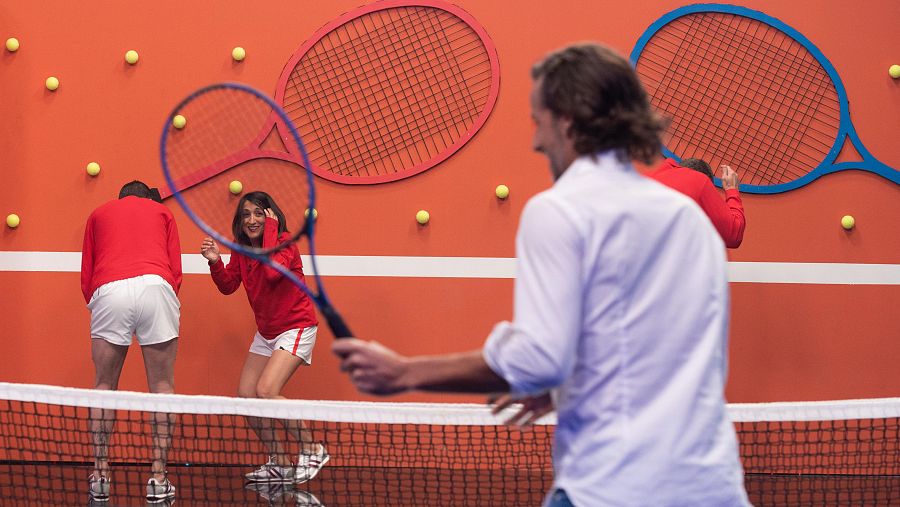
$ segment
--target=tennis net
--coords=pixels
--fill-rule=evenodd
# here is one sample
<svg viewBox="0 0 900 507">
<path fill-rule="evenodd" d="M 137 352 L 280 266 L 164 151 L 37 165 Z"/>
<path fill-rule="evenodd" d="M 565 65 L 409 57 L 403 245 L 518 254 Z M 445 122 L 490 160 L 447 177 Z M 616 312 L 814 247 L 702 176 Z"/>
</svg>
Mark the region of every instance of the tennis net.
<svg viewBox="0 0 900 507">
<path fill-rule="evenodd" d="M 754 505 L 817 506 L 900 506 L 900 398 L 786 403 L 744 404 L 731 404 L 728 409 L 738 434 L 747 490 Z"/>
<path fill-rule="evenodd" d="M 94 470 L 94 454 L 107 456 L 110 467 L 110 506 L 145 504 L 145 490 L 154 457 L 164 448 L 169 479 L 176 488 L 177 505 L 239 505 L 270 504 L 350 506 L 441 506 L 462 505 L 537 506 L 553 480 L 549 453 L 553 426 L 543 424 L 533 431 L 508 428 L 484 406 L 455 404 L 381 403 L 292 400 L 266 400 L 99 391 L 48 386 L 0 383 L 0 505 L 84 505 L 88 500 L 88 477 Z M 302 420 L 313 441 L 323 444 L 331 458 L 317 476 L 301 484 L 260 481 L 248 484 L 244 476 L 266 462 L 271 450 L 262 445 L 251 425 L 268 419 L 279 442 L 291 442 L 282 422 Z M 115 413 L 115 425 L 104 452 L 94 443 L 99 432 L 93 421 L 112 420 L 110 411 Z M 170 420 L 167 446 L 153 428 Z M 296 462 L 300 444 L 292 443 L 287 459 Z"/>
<path fill-rule="evenodd" d="M 552 483 L 551 445 L 555 420 L 549 416 L 534 428 L 520 430 L 503 426 L 504 415 L 492 416 L 486 406 L 460 404 L 386 403 L 291 400 L 267 400 L 99 391 L 49 386 L 0 383 L 0 496 L 2 505 L 83 505 L 89 501 L 87 477 L 93 472 L 95 454 L 108 455 L 111 473 L 109 506 L 145 505 L 145 488 L 153 459 L 164 455 L 178 505 L 441 506 L 473 505 L 538 506 Z M 754 505 L 900 505 L 900 399 L 797 403 L 733 404 L 728 407 L 738 433 L 748 492 Z M 269 420 L 279 442 L 291 442 L 285 421 L 302 420 L 312 440 L 324 444 L 331 458 L 314 479 L 301 483 L 246 482 L 244 474 L 258 468 L 272 451 L 261 444 L 251 425 Z M 104 451 L 99 451 L 97 423 L 115 413 L 115 425 Z M 297 457 L 299 443 L 283 451 Z M 160 439 L 160 423 L 168 428 Z"/>
</svg>

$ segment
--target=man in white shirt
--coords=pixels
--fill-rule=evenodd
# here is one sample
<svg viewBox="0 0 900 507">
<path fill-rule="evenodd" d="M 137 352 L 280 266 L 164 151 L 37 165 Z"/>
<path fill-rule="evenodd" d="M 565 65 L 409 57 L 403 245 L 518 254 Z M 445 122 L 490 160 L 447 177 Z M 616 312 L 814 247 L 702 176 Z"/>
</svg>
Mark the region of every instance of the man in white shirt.
<svg viewBox="0 0 900 507">
<path fill-rule="evenodd" d="M 692 200 L 638 173 L 629 162 L 634 158 L 649 164 L 658 151 L 664 124 L 651 110 L 646 95 L 628 62 L 609 48 L 585 43 L 554 52 L 533 67 L 532 115 L 535 123 L 534 149 L 547 155 L 555 182 L 551 188 L 533 197 L 523 211 L 517 237 L 517 271 L 513 322 L 497 323 L 481 351 L 435 356 L 403 357 L 379 344 L 353 339 L 335 341 L 333 348 L 358 390 L 385 395 L 413 389 L 476 392 L 509 391 L 513 397 L 525 399 L 524 415 L 546 412 L 551 389 L 557 392 L 558 423 L 554 448 L 555 481 L 545 506 L 747 506 L 734 428 L 727 416 L 724 395 L 727 359 L 728 291 L 724 245 L 707 218 Z"/>
</svg>

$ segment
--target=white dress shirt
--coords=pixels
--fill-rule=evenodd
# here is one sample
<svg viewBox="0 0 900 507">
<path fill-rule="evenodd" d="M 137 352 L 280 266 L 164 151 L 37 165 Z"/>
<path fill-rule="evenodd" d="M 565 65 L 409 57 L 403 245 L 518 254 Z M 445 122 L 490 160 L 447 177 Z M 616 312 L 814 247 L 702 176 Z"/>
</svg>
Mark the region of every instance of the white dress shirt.
<svg viewBox="0 0 900 507">
<path fill-rule="evenodd" d="M 728 288 L 724 245 L 705 214 L 688 198 L 638 173 L 611 152 L 577 159 L 551 188 L 533 197 L 523 211 L 517 237 L 517 271 L 513 322 L 499 322 L 485 343 L 484 357 L 491 369 L 508 381 L 515 395 L 536 394 L 559 388 L 556 404 L 558 415 L 554 449 L 555 488 L 564 489 L 575 506 L 748 506 L 734 428 L 727 415 L 724 394 L 727 364 Z"/>
</svg>

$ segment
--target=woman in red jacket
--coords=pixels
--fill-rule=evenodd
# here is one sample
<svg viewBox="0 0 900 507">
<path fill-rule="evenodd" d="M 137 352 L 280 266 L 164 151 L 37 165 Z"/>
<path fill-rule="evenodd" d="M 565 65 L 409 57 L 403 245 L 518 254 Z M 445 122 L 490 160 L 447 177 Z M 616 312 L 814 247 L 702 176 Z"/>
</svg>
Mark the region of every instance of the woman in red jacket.
<svg viewBox="0 0 900 507">
<path fill-rule="evenodd" d="M 213 281 L 223 294 L 231 294 L 243 283 L 258 329 L 254 336 L 239 380 L 238 397 L 282 399 L 281 390 L 300 365 L 310 365 L 317 332 L 317 320 L 314 307 L 308 295 L 273 269 L 251 258 L 235 253 L 226 267 L 222 261 L 218 245 L 212 238 L 206 237 L 201 244 L 201 253 L 208 261 Z M 252 482 L 281 483 L 301 483 L 312 479 L 330 458 L 322 443 L 315 443 L 310 432 L 301 421 L 273 420 L 248 416 L 248 422 L 269 452 L 269 461 L 245 477 Z M 249 192 L 240 199 L 233 219 L 232 230 L 236 242 L 256 247 L 269 248 L 290 239 L 284 215 L 271 196 L 263 192 Z M 300 254 L 294 243 L 271 254 L 274 261 L 289 268 L 300 280 L 304 280 Z M 285 433 L 290 434 L 300 444 L 298 459 L 294 465 L 288 442 L 280 441 L 278 436 Z M 283 426 L 284 433 L 276 431 L 276 426 Z"/>
</svg>

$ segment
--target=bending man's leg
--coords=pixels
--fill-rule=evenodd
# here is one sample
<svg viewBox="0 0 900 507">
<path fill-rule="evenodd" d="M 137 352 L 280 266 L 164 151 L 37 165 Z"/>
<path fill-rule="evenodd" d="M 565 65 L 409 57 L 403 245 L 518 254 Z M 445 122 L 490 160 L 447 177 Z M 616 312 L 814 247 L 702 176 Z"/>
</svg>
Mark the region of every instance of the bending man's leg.
<svg viewBox="0 0 900 507">
<path fill-rule="evenodd" d="M 122 369 L 128 350 L 128 346 L 114 345 L 100 338 L 93 338 L 92 343 L 92 358 L 95 368 L 95 389 L 102 390 L 117 390 Z M 98 478 L 108 476 L 109 470 L 108 455 L 108 444 L 115 422 L 115 410 L 92 408 L 90 412 L 90 425 L 94 447 L 94 477 Z"/>
<path fill-rule="evenodd" d="M 142 351 L 148 383 L 148 388 L 151 393 L 174 393 L 174 366 L 177 350 L 178 339 L 176 338 L 165 342 L 142 346 Z M 153 477 L 159 482 L 164 481 L 166 472 L 167 454 L 171 444 L 175 418 L 174 414 L 160 413 L 151 413 L 150 418 L 153 444 L 151 470 Z"/>
</svg>

